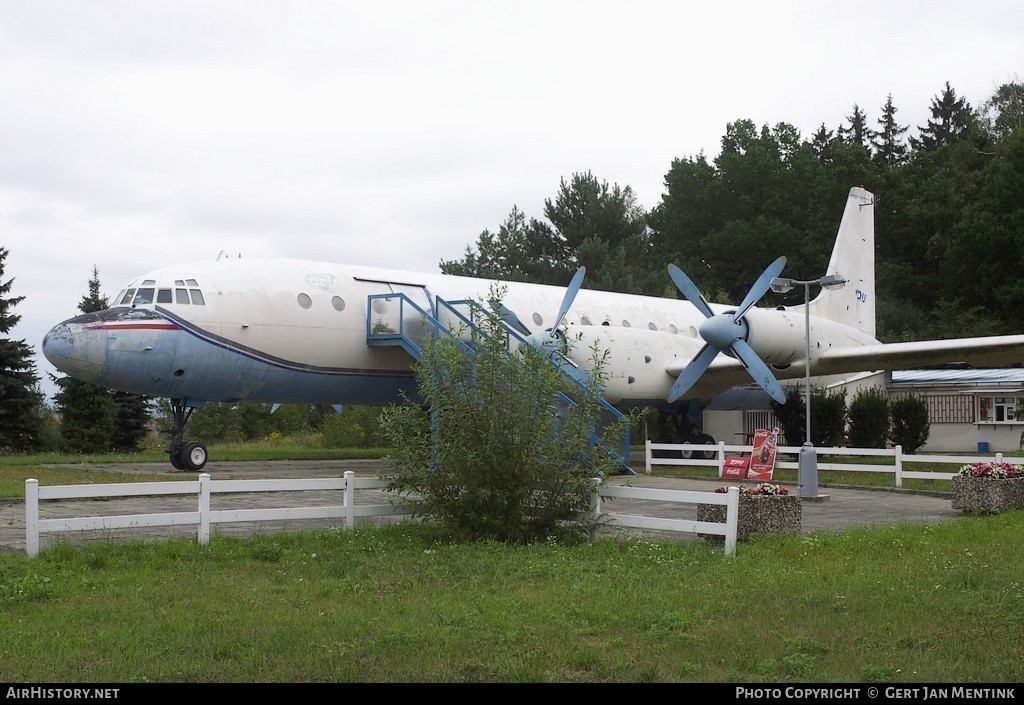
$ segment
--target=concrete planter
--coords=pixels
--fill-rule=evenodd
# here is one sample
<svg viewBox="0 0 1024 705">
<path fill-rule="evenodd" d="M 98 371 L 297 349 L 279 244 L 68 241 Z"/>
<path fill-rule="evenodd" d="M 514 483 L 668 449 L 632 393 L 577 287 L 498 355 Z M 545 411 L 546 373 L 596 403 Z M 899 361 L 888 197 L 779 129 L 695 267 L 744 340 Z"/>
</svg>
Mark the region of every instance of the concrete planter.
<svg viewBox="0 0 1024 705">
<path fill-rule="evenodd" d="M 752 534 L 769 535 L 800 534 L 802 525 L 802 508 L 800 495 L 759 495 L 748 493 L 740 493 L 737 527 L 737 541 L 747 541 Z M 724 523 L 726 519 L 726 507 L 722 505 L 710 505 L 698 504 L 697 509 L 697 521 Z M 707 539 L 721 542 L 724 537 L 710 534 L 697 534 Z"/>
<path fill-rule="evenodd" d="M 951 507 L 966 514 L 973 513 L 981 513 L 992 514 L 1024 508 L 1024 477 L 1008 478 L 953 476 L 952 481 Z"/>
</svg>

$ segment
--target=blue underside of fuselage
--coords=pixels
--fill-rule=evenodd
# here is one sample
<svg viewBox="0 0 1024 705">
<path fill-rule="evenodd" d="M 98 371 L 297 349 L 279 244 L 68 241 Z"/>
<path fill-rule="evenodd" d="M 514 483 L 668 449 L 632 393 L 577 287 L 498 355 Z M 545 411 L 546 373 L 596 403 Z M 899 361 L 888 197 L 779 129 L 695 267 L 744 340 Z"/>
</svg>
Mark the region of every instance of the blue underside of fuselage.
<svg viewBox="0 0 1024 705">
<path fill-rule="evenodd" d="M 160 319 L 174 323 L 175 329 L 121 331 L 108 343 L 104 367 L 93 381 L 99 385 L 148 396 L 212 402 L 301 403 L 383 405 L 400 401 L 403 394 L 414 400 L 418 398 L 416 382 L 411 370 L 391 371 L 313 366 L 286 360 L 243 346 L 201 329 L 164 310 L 160 310 Z"/>
</svg>

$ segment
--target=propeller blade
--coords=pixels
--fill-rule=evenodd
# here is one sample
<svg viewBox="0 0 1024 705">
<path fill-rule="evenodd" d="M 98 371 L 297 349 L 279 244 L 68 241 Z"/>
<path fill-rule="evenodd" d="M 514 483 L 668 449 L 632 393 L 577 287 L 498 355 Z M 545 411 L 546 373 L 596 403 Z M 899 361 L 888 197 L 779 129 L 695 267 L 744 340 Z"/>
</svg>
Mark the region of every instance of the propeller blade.
<svg viewBox="0 0 1024 705">
<path fill-rule="evenodd" d="M 776 401 L 785 404 L 786 396 L 784 391 L 767 366 L 758 356 L 754 350 L 743 339 L 737 339 L 731 346 L 731 350 L 736 354 L 754 381 Z"/>
<path fill-rule="evenodd" d="M 709 319 L 714 315 L 705 299 L 696 286 L 675 264 L 668 264 L 668 270 L 669 276 L 686 299 L 693 303 L 695 307 Z"/>
<path fill-rule="evenodd" d="M 780 274 L 786 263 L 786 257 L 779 258 L 767 267 L 751 288 L 743 301 L 740 305 L 733 317 L 734 322 L 738 322 L 753 305 L 757 303 L 768 290 L 772 280 Z"/>
<path fill-rule="evenodd" d="M 562 322 L 581 286 L 586 272 L 586 268 L 581 266 L 574 275 L 568 287 L 554 322 L 550 328 L 552 331 L 558 328 Z"/>
<path fill-rule="evenodd" d="M 668 403 L 673 403 L 682 397 L 700 378 L 720 351 L 707 343 L 688 364 L 674 382 L 667 397 Z"/>
<path fill-rule="evenodd" d="M 499 304 L 496 310 L 498 314 L 505 322 L 524 336 L 530 335 L 531 331 L 527 329 L 515 313 L 503 304 Z"/>
</svg>

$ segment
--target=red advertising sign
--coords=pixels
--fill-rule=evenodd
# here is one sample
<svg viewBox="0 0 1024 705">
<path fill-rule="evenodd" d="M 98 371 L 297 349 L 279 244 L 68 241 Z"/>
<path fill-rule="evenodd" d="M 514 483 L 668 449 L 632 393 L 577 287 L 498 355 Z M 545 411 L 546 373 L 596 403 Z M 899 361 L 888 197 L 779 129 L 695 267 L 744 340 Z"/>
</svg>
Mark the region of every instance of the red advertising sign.
<svg viewBox="0 0 1024 705">
<path fill-rule="evenodd" d="M 751 459 L 747 476 L 749 480 L 766 481 L 772 480 L 776 459 L 776 455 L 779 433 L 779 428 L 775 427 L 771 432 L 766 429 L 756 429 L 754 436 Z"/>
<path fill-rule="evenodd" d="M 745 479 L 747 476 L 750 458 L 738 456 L 726 456 L 722 473 L 722 478 Z"/>
</svg>

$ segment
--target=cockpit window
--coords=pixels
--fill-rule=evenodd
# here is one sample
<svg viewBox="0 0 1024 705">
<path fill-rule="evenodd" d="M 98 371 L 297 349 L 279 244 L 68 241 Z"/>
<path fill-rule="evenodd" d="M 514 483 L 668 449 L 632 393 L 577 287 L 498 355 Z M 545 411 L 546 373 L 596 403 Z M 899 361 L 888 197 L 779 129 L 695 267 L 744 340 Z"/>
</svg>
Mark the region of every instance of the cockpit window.
<svg viewBox="0 0 1024 705">
<path fill-rule="evenodd" d="M 154 288 L 147 288 L 146 287 L 138 289 L 132 305 L 149 304 L 153 303 L 154 292 Z"/>
<path fill-rule="evenodd" d="M 190 292 L 191 294 L 192 304 L 197 305 L 205 305 L 204 297 L 199 289 L 191 289 Z M 192 282 L 195 280 L 190 280 L 188 281 Z"/>
<path fill-rule="evenodd" d="M 180 304 L 189 304 L 189 299 L 187 290 L 183 288 L 175 288 L 175 303 Z"/>
<path fill-rule="evenodd" d="M 191 287 L 197 287 L 198 285 L 196 280 L 192 279 L 186 279 L 186 284 Z"/>
<path fill-rule="evenodd" d="M 159 304 L 168 304 L 172 302 L 172 293 L 170 289 L 159 289 L 157 292 L 157 297 L 156 302 Z"/>
<path fill-rule="evenodd" d="M 135 289 L 128 289 L 120 300 L 120 304 L 125 305 L 130 304 L 135 293 Z"/>
</svg>

